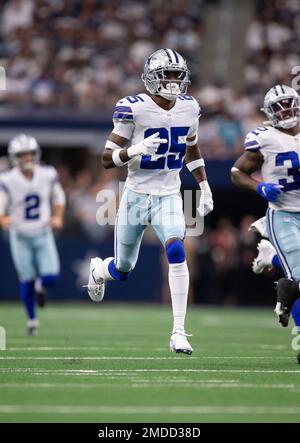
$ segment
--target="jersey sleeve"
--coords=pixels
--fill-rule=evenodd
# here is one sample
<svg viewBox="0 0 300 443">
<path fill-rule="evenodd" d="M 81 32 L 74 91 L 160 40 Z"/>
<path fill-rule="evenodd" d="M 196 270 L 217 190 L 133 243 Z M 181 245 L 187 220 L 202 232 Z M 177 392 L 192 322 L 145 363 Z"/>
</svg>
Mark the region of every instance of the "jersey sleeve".
<svg viewBox="0 0 300 443">
<path fill-rule="evenodd" d="M 0 179 L 0 215 L 4 215 L 7 211 L 9 202 L 9 192 L 8 188 L 5 183 L 1 176 Z"/>
<path fill-rule="evenodd" d="M 65 193 L 61 185 L 57 179 L 53 185 L 52 192 L 52 203 L 56 205 L 59 205 L 64 206 L 66 202 Z"/>
<path fill-rule="evenodd" d="M 198 134 L 199 127 L 199 120 L 201 116 L 202 115 L 200 106 L 198 102 L 193 98 L 191 115 L 192 123 L 188 133 L 188 137 L 191 138 Z"/>
<path fill-rule="evenodd" d="M 129 139 L 131 138 L 134 128 L 134 115 L 132 107 L 129 102 L 124 102 L 124 99 L 120 99 L 117 103 L 114 109 L 112 118 L 114 126 L 113 133 L 114 133 L 124 138 Z"/>
<path fill-rule="evenodd" d="M 65 200 L 66 202 L 64 191 L 59 181 L 59 179 L 57 171 L 53 166 L 47 166 L 47 171 L 48 171 L 51 189 L 51 200 L 53 204 L 61 205 L 65 205 Z"/>
<path fill-rule="evenodd" d="M 253 132 L 249 132 L 246 136 L 244 144 L 244 147 L 246 151 L 254 152 L 258 152 L 261 148 L 259 137 L 259 136 L 256 131 L 251 131 Z"/>
</svg>

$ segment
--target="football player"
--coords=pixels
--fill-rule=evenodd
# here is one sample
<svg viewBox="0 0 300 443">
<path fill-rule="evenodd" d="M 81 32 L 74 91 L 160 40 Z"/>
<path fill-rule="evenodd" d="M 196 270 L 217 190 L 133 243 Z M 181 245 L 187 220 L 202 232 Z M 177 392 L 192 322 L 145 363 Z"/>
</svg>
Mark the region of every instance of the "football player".
<svg viewBox="0 0 300 443">
<path fill-rule="evenodd" d="M 65 203 L 65 194 L 59 182 L 56 170 L 51 166 L 43 166 L 39 164 L 40 156 L 40 148 L 35 138 L 25 134 L 21 134 L 14 137 L 10 142 L 8 148 L 8 154 L 13 166 L 11 170 L 5 172 L 0 175 L 0 224 L 3 229 L 9 231 L 9 240 L 12 257 L 20 282 L 20 295 L 28 316 L 27 326 L 29 335 L 37 335 L 39 324 L 36 314 L 36 294 L 40 307 L 45 304 L 45 290 L 56 283 L 59 272 L 59 260 L 52 230 L 62 228 Z"/>
<path fill-rule="evenodd" d="M 131 97 L 125 97 L 117 102 L 113 115 L 114 128 L 108 138 L 102 158 L 104 169 L 128 166 L 128 174 L 115 225 L 115 255 L 104 260 L 97 258 L 91 259 L 88 287 L 89 296 L 95 302 L 103 299 L 106 280 L 127 280 L 136 264 L 143 235 L 147 224 L 151 224 L 165 249 L 169 265 L 169 282 L 173 313 L 173 328 L 170 341 L 170 351 L 192 354 L 193 349 L 188 341 L 184 326 L 187 304 L 189 277 L 184 248 L 185 223 L 180 192 L 180 180 L 179 173 L 183 165 L 184 157 L 188 168 L 193 174 L 199 184 L 201 191 L 199 210 L 200 215 L 204 216 L 213 210 L 212 194 L 206 176 L 204 162 L 197 143 L 200 108 L 196 100 L 186 92 L 190 83 L 190 74 L 185 60 L 178 52 L 170 49 L 159 49 L 146 60 L 142 77 L 147 92 Z"/>
<path fill-rule="evenodd" d="M 276 85 L 269 90 L 265 96 L 262 111 L 267 115 L 268 119 L 265 126 L 259 127 L 247 134 L 245 142 L 245 151 L 235 163 L 231 173 L 233 183 L 243 188 L 256 192 L 269 202 L 266 218 L 268 236 L 277 253 L 278 259 L 287 277 L 279 279 L 277 286 L 277 301 L 275 312 L 282 326 L 287 327 L 291 310 L 295 301 L 300 297 L 299 287 L 300 275 L 300 260 L 299 256 L 300 242 L 300 163 L 299 159 L 300 149 L 300 128 L 299 124 L 300 110 L 300 99 L 296 91 L 287 85 Z M 251 174 L 261 168 L 262 181 L 258 182 L 252 178 Z"/>
<path fill-rule="evenodd" d="M 270 270 L 274 267 L 281 268 L 279 269 L 283 270 L 278 256 L 276 250 L 268 239 L 268 235 L 266 223 L 266 217 L 263 217 L 252 223 L 249 229 L 255 231 L 263 237 L 260 241 L 257 246 L 258 253 L 257 257 L 253 260 L 252 269 L 255 274 L 261 274 L 265 269 Z M 294 303 L 291 311 L 294 322 L 299 335 L 300 333 L 300 297 Z M 300 353 L 298 353 L 297 358 L 299 365 L 300 363 Z"/>
</svg>

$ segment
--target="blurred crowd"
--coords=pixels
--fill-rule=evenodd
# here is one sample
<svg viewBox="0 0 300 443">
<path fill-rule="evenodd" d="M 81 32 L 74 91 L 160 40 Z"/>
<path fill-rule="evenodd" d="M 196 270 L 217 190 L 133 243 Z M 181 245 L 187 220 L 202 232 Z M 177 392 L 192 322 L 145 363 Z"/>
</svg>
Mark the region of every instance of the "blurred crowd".
<svg viewBox="0 0 300 443">
<path fill-rule="evenodd" d="M 7 92 L 3 98 L 5 105 L 18 105 L 24 107 L 62 107 L 83 110 L 97 108 L 110 109 L 119 98 L 125 95 L 136 95 L 143 86 L 139 80 L 145 59 L 159 47 L 175 47 L 186 56 L 196 76 L 202 37 L 202 0 L 175 0 L 171 2 L 165 2 L 161 0 L 148 1 L 126 0 L 122 1 L 114 0 L 11 0 L 2 2 L 0 36 L 0 58 L 7 71 Z"/>
<path fill-rule="evenodd" d="M 242 93 L 217 82 L 199 89 L 196 95 L 203 109 L 204 117 L 201 124 L 200 139 L 205 157 L 219 159 L 235 157 L 243 148 L 243 141 L 245 134 L 256 126 L 260 126 L 265 119 L 263 114 L 258 111 L 262 106 L 264 96 L 270 87 L 280 82 L 300 89 L 297 81 L 293 86 L 292 82 L 300 72 L 300 2 L 296 0 L 256 0 L 256 13 L 246 32 L 245 47 L 244 89 Z"/>
<path fill-rule="evenodd" d="M 206 0 L 175 0 L 171 2 L 160 0 L 125 0 L 121 2 L 116 0 L 12 0 L 1 2 L 0 59 L 7 72 L 7 91 L 0 96 L 0 103 L 6 108 L 15 107 L 29 109 L 33 108 L 91 110 L 96 109 L 110 114 L 116 100 L 125 95 L 134 95 L 143 89 L 140 77 L 145 58 L 159 47 L 174 47 L 186 57 L 192 73 L 192 87 L 190 92 L 198 99 L 203 110 L 200 135 L 200 140 L 205 158 L 224 159 L 235 157 L 241 152 L 245 133 L 262 123 L 264 118 L 258 111 L 262 104 L 263 97 L 270 86 L 278 82 L 291 83 L 291 69 L 300 64 L 299 40 L 300 4 L 299 0 L 256 0 L 256 14 L 246 33 L 245 46 L 244 90 L 238 92 L 217 80 L 206 86 L 201 86 L 201 50 L 205 34 L 203 7 Z"/>
</svg>

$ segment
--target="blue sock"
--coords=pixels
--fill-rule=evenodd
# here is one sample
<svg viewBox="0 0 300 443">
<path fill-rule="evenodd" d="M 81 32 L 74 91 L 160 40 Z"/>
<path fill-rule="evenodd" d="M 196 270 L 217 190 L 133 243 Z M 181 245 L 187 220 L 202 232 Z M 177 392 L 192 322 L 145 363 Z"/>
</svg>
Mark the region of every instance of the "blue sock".
<svg viewBox="0 0 300 443">
<path fill-rule="evenodd" d="M 294 320 L 295 326 L 297 327 L 298 331 L 299 334 L 300 332 L 300 298 L 298 298 L 294 303 L 293 307 L 291 312 Z"/>
<path fill-rule="evenodd" d="M 35 301 L 34 285 L 34 281 L 29 281 L 27 282 L 22 282 L 20 285 L 20 296 L 22 301 L 24 305 L 29 319 L 31 320 L 36 318 L 35 311 L 35 305 L 36 299 Z"/>
<path fill-rule="evenodd" d="M 276 267 L 282 268 L 278 255 L 275 255 L 272 260 L 272 265 Z"/>
<path fill-rule="evenodd" d="M 128 279 L 130 272 L 126 273 L 122 273 L 116 269 L 115 263 L 113 259 L 112 259 L 109 264 L 108 266 L 108 270 L 111 276 L 115 279 L 120 281 L 124 281 Z"/>
<path fill-rule="evenodd" d="M 43 287 L 50 288 L 56 285 L 58 279 L 58 275 L 52 274 L 54 275 L 45 275 L 41 277 L 41 282 Z"/>
</svg>

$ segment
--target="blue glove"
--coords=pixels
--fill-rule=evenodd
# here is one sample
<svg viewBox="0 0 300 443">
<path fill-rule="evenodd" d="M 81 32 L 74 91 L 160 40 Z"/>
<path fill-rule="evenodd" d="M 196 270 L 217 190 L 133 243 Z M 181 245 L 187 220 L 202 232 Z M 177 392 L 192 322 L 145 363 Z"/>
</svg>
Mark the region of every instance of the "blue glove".
<svg viewBox="0 0 300 443">
<path fill-rule="evenodd" d="M 257 187 L 257 193 L 263 197 L 264 198 L 271 202 L 275 202 L 277 199 L 281 191 L 282 185 L 279 185 L 271 183 L 260 182 Z"/>
</svg>

